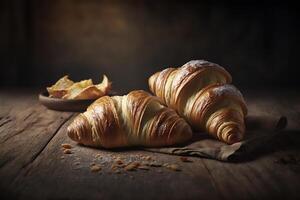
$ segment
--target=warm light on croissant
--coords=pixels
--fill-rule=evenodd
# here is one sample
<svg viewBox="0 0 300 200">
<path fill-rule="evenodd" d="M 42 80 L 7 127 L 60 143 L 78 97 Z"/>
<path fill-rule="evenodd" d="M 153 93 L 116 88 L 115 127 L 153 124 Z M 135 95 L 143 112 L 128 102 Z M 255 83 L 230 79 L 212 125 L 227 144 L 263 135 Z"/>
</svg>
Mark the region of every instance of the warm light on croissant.
<svg viewBox="0 0 300 200">
<path fill-rule="evenodd" d="M 97 147 L 112 148 L 130 146 L 138 146 L 155 147 L 172 145 L 185 142 L 192 137 L 192 132 L 190 127 L 174 110 L 164 106 L 157 97 L 155 97 L 144 91 L 131 91 L 128 95 L 122 96 L 118 96 L 108 97 L 110 96 L 101 97 L 88 107 L 87 111 L 77 116 L 68 128 L 68 136 L 73 140 L 85 145 Z"/>
<path fill-rule="evenodd" d="M 239 141 L 243 138 L 245 131 L 244 118 L 247 113 L 247 109 L 242 95 L 234 86 L 228 85 L 231 81 L 231 76 L 224 68 L 216 64 L 202 60 L 194 60 L 196 61 L 191 61 L 179 68 L 168 68 L 160 72 L 156 73 L 149 78 L 149 86 L 151 91 L 163 100 L 165 104 L 174 109 L 191 124 L 194 130 L 201 131 L 205 131 L 224 142 L 231 144 Z"/>
</svg>

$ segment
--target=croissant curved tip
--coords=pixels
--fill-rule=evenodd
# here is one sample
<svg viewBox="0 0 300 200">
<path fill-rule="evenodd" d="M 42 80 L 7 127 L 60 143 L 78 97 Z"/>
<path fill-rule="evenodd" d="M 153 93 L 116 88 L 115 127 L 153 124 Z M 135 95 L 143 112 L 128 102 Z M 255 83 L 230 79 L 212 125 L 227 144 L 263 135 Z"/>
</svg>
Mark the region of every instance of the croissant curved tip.
<svg viewBox="0 0 300 200">
<path fill-rule="evenodd" d="M 238 133 L 234 133 L 230 134 L 230 132 L 226 140 L 226 143 L 231 144 L 233 144 L 241 141 L 242 139 L 242 134 Z"/>
<path fill-rule="evenodd" d="M 222 139 L 225 143 L 229 144 L 233 144 L 239 142 L 243 139 L 244 133 L 244 128 L 237 126 L 237 124 L 234 126 L 228 126 L 224 129 L 220 139 Z"/>
</svg>

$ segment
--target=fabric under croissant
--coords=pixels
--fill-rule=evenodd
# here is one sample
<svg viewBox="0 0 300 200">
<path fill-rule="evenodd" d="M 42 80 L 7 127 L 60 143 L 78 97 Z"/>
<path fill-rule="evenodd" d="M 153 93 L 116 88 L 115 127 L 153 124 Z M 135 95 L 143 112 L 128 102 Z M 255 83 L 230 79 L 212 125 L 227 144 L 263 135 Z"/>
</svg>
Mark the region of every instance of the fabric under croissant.
<svg viewBox="0 0 300 200">
<path fill-rule="evenodd" d="M 205 133 L 201 134 L 194 134 L 193 140 L 188 144 L 184 146 L 178 147 L 154 148 L 144 148 L 144 150 L 154 152 L 184 156 L 188 156 L 203 157 L 223 161 L 234 161 L 238 160 L 243 159 L 244 156 L 250 155 L 258 149 L 263 146 L 268 145 L 273 138 L 278 136 L 287 125 L 287 118 L 282 116 L 280 117 L 273 117 L 251 116 L 246 117 L 246 126 L 247 128 L 244 140 L 240 142 L 230 145 L 224 143 L 214 139 L 210 137 Z"/>
</svg>

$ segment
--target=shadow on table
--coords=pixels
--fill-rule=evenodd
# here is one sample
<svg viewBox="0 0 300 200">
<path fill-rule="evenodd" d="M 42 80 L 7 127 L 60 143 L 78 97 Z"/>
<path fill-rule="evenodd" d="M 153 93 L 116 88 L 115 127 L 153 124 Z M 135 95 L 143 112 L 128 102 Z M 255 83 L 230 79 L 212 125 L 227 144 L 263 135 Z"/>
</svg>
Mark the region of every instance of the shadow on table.
<svg viewBox="0 0 300 200">
<path fill-rule="evenodd" d="M 246 118 L 246 124 L 247 130 L 243 141 L 230 145 L 224 143 L 213 138 L 206 133 L 195 133 L 192 139 L 188 143 L 176 146 L 157 148 L 132 147 L 112 149 L 106 151 L 120 152 L 127 151 L 141 150 L 159 153 L 182 156 L 189 156 L 207 158 L 227 162 L 247 162 L 278 151 L 282 151 L 290 149 L 300 148 L 300 138 L 300 134 L 299 130 L 285 130 L 287 123 L 287 118 L 282 116 L 275 117 L 250 116 Z"/>
<path fill-rule="evenodd" d="M 264 142 L 259 145 L 256 145 L 256 148 L 251 151 L 247 151 L 242 148 L 235 154 L 229 157 L 229 161 L 236 162 L 245 162 L 252 161 L 261 157 L 269 155 L 276 152 L 286 151 L 293 150 L 300 150 L 300 130 L 284 130 L 279 132 L 274 138 L 270 138 L 269 140 Z M 292 154 L 289 154 L 284 157 L 279 158 L 276 160 L 274 160 L 274 162 L 278 162 L 280 164 L 296 164 L 300 163 L 299 159 L 294 157 Z"/>
<path fill-rule="evenodd" d="M 184 156 L 192 156 L 212 159 L 229 162 L 246 162 L 271 153 L 292 147 L 290 139 L 293 136 L 298 136 L 299 131 L 295 130 L 284 130 L 287 125 L 287 118 L 282 116 L 277 117 L 255 116 L 250 116 L 246 118 L 246 126 L 247 128 L 244 140 L 235 144 L 229 145 L 209 137 L 206 133 L 195 133 L 193 139 L 190 143 L 183 146 L 177 147 L 151 148 L 144 148 L 145 150 L 155 152 Z M 294 148 L 298 148 L 296 144 Z"/>
</svg>

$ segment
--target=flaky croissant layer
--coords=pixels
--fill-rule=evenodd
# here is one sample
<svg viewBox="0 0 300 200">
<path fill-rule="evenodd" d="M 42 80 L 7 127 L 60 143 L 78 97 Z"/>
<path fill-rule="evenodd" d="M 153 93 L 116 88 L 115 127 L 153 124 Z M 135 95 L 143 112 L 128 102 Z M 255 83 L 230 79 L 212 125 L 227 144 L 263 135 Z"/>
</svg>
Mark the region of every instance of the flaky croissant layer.
<svg viewBox="0 0 300 200">
<path fill-rule="evenodd" d="M 199 131 L 205 131 L 209 133 L 220 140 L 230 144 L 240 141 L 243 137 L 245 131 L 244 118 L 247 113 L 246 105 L 242 95 L 234 86 L 230 85 L 232 79 L 229 73 L 222 67 L 216 64 L 202 60 L 195 60 L 187 63 L 181 67 L 177 68 L 168 68 L 162 71 L 156 73 L 149 78 L 149 85 L 150 89 L 156 96 L 160 97 L 165 104 L 174 109 L 191 124 L 194 130 Z"/>
<path fill-rule="evenodd" d="M 146 92 L 141 90 L 139 91 L 133 91 L 128 94 L 129 95 L 109 97 L 110 96 L 101 97 L 88 107 L 87 111 L 77 116 L 68 128 L 68 136 L 73 140 L 85 145 L 97 147 L 112 148 L 130 146 L 138 146 L 155 147 L 172 145 L 185 142 L 192 137 L 192 132 L 190 127 L 183 118 L 179 117 L 175 111 L 163 105 L 158 98 L 153 96 Z"/>
</svg>

